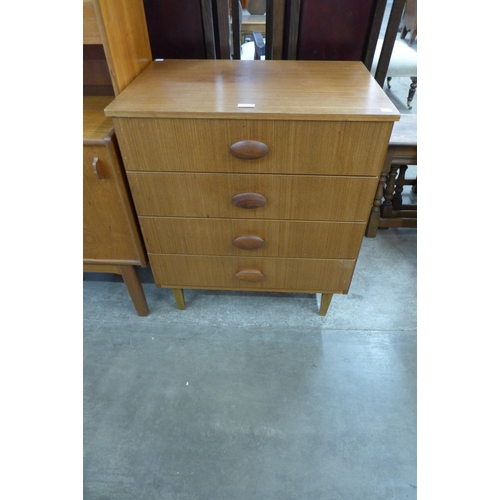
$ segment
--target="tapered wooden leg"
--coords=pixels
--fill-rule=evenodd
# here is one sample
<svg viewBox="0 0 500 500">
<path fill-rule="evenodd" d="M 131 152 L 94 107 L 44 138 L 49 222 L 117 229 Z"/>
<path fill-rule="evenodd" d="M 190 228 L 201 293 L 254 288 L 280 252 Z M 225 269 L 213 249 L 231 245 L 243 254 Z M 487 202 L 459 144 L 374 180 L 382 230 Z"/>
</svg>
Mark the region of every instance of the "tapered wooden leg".
<svg viewBox="0 0 500 500">
<path fill-rule="evenodd" d="M 320 316 L 324 316 L 326 315 L 331 301 L 333 296 L 333 294 L 325 293 L 323 293 L 321 297 L 320 309 L 319 314 Z"/>
<path fill-rule="evenodd" d="M 172 289 L 172 292 L 176 301 L 179 310 L 184 310 L 185 308 L 185 303 L 183 289 Z"/>
<path fill-rule="evenodd" d="M 132 301 L 139 316 L 146 316 L 149 314 L 149 310 L 142 285 L 136 267 L 129 265 L 118 266 Z"/>
</svg>

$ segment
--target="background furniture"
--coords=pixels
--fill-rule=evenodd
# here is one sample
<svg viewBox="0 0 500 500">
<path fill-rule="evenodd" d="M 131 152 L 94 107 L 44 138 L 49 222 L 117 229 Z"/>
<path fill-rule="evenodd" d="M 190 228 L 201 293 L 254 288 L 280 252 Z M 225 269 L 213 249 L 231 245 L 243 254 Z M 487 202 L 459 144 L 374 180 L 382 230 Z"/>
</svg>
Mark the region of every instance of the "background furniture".
<svg viewBox="0 0 500 500">
<path fill-rule="evenodd" d="M 320 314 L 325 315 L 333 294 L 348 291 L 394 123 L 400 115 L 361 62 L 299 61 L 168 61 L 153 63 L 104 110 L 113 119 L 156 285 L 173 289 L 179 308 L 184 308 L 183 288 L 322 293 Z"/>
<path fill-rule="evenodd" d="M 146 267 L 147 259 L 134 208 L 131 199 L 111 119 L 105 117 L 103 110 L 151 61 L 151 55 L 141 0 L 122 2 L 115 0 L 83 1 L 84 20 L 83 41 L 83 197 L 83 272 L 106 272 L 120 274 L 123 278 L 137 312 L 141 316 L 147 315 L 149 311 L 136 266 Z"/>
<path fill-rule="evenodd" d="M 240 59 L 240 49 L 243 31 L 265 35 L 265 60 L 347 60 L 362 61 L 368 69 L 372 69 L 372 63 L 384 16 L 387 0 L 287 0 L 266 0 L 266 14 L 259 24 L 247 25 L 250 20 L 243 17 L 240 8 L 240 0 L 193 0 L 189 2 L 166 2 L 162 0 L 144 0 L 144 5 L 153 59 Z M 402 16 L 405 0 L 393 0 L 390 14 L 385 32 L 383 48 L 376 68 L 375 77 L 379 85 L 383 86 L 392 50 Z M 241 5 L 246 8 L 245 0 Z"/>
<path fill-rule="evenodd" d="M 392 77 L 410 78 L 411 82 L 408 95 L 407 102 L 408 109 L 412 109 L 412 102 L 417 86 L 417 52 L 411 49 L 405 41 L 396 40 L 392 52 L 387 71 L 387 84 L 389 88 Z M 376 47 L 373 65 L 372 74 L 375 74 L 383 44 L 383 40 L 379 40 Z"/>
<path fill-rule="evenodd" d="M 266 34 L 266 15 L 251 15 L 242 13 L 241 32 L 241 36 L 242 40 L 247 36 L 253 33 L 260 33 L 263 38 Z"/>
<path fill-rule="evenodd" d="M 410 33 L 409 44 L 410 46 L 413 45 L 417 35 L 417 0 L 406 0 L 404 12 L 401 27 L 401 38 L 404 39 L 408 33 Z"/>
<path fill-rule="evenodd" d="M 266 0 L 248 0 L 246 3 L 246 8 L 252 16 L 253 15 L 264 15 L 266 12 Z"/>
<path fill-rule="evenodd" d="M 265 60 L 265 43 L 264 39 L 260 33 L 256 32 L 251 34 L 251 41 L 247 41 L 241 45 L 241 52 L 240 56 L 241 60 Z"/>
<path fill-rule="evenodd" d="M 405 185 L 411 185 L 414 192 L 416 192 L 416 179 L 406 179 L 405 175 L 408 165 L 417 165 L 417 116 L 404 114 L 394 126 L 382 172 L 370 215 L 366 233 L 366 237 L 375 237 L 378 228 L 397 227 L 404 227 L 417 228 L 417 205 L 406 205 L 402 203 L 402 192 Z"/>
<path fill-rule="evenodd" d="M 406 0 L 393 0 L 384 33 L 382 45 L 375 65 L 374 58 L 386 9 L 387 0 L 338 0 L 334 2 L 327 0 L 266 0 L 265 60 L 329 60 L 362 61 L 369 70 L 373 69 L 374 78 L 383 87 Z M 234 50 L 233 59 L 240 59 L 239 49 L 241 32 L 238 6 L 240 0 L 231 0 L 232 12 L 232 31 Z M 226 8 L 224 0 L 216 0 L 218 12 Z"/>
</svg>

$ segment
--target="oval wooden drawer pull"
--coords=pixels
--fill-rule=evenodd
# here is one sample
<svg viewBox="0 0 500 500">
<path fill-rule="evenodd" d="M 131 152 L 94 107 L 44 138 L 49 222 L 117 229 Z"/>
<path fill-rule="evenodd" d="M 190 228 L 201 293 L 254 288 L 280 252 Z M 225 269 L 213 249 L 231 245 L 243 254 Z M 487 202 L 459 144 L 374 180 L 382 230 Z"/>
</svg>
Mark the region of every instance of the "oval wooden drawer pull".
<svg viewBox="0 0 500 500">
<path fill-rule="evenodd" d="M 257 236 L 249 235 L 251 236 L 243 236 L 233 239 L 233 245 L 238 248 L 245 250 L 252 250 L 262 248 L 265 246 L 265 241 L 261 238 Z"/>
<path fill-rule="evenodd" d="M 258 141 L 248 140 L 244 140 L 233 144 L 230 148 L 230 151 L 232 155 L 240 159 L 249 160 L 261 158 L 265 156 L 269 153 L 269 149 L 267 145 L 263 143 Z"/>
<path fill-rule="evenodd" d="M 249 209 L 259 208 L 263 206 L 267 203 L 267 199 L 263 195 L 256 193 L 242 193 L 235 195 L 232 199 L 232 203 L 236 206 L 240 208 Z"/>
<path fill-rule="evenodd" d="M 236 278 L 240 280 L 253 282 L 260 281 L 264 280 L 265 276 L 264 275 L 260 270 L 252 269 L 244 269 L 235 274 Z"/>
</svg>

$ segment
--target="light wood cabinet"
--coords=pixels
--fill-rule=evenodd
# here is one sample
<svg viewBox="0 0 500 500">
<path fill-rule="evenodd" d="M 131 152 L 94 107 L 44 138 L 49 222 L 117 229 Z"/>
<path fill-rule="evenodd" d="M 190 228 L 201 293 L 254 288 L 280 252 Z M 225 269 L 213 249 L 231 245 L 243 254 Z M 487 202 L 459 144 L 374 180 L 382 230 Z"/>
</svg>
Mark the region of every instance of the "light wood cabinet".
<svg viewBox="0 0 500 500">
<path fill-rule="evenodd" d="M 146 267 L 148 261 L 138 223 L 113 126 L 112 120 L 104 115 L 104 109 L 151 61 L 148 41 L 141 1 L 119 2 L 115 0 L 83 0 L 83 7 L 83 187 L 83 272 L 108 272 L 122 275 L 138 314 L 143 316 L 149 313 L 146 300 L 136 266 Z"/>
<path fill-rule="evenodd" d="M 191 288 L 322 293 L 321 315 L 326 314 L 332 294 L 348 292 L 394 122 L 400 115 L 362 63 L 314 61 L 165 61 L 152 64 L 106 108 L 105 114 L 113 119 L 131 191 L 139 218 L 156 284 L 173 290 L 179 307 L 184 308 L 182 288 Z"/>
</svg>

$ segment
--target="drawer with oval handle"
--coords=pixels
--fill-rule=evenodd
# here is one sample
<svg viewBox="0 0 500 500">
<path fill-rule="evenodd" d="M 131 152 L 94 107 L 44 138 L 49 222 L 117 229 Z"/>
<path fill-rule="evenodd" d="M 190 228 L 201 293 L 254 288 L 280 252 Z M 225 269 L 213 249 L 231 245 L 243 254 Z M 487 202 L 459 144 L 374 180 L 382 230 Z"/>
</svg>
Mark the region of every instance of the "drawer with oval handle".
<svg viewBox="0 0 500 500">
<path fill-rule="evenodd" d="M 139 217 L 139 221 L 149 253 L 173 254 L 247 256 L 302 258 L 356 259 L 363 239 L 365 224 L 361 223 L 307 221 L 291 221 L 244 219 L 141 217 Z"/>
<path fill-rule="evenodd" d="M 175 173 L 129 172 L 127 175 L 137 211 L 139 216 L 198 217 L 282 219 L 295 220 L 366 221 L 372 205 L 378 182 L 377 177 L 349 177 L 309 176 L 241 174 Z M 239 208 L 232 203 L 233 196 L 241 193 L 258 193 L 266 199 L 266 204 L 253 210 Z"/>
<path fill-rule="evenodd" d="M 126 169 L 130 171 L 181 172 L 221 172 L 338 175 L 361 175 L 378 176 L 385 157 L 393 123 L 365 122 L 278 120 L 227 120 L 185 119 L 167 118 L 163 119 L 147 118 L 137 119 L 116 117 L 114 121 Z"/>
<path fill-rule="evenodd" d="M 277 258 L 243 257 L 198 256 L 149 254 L 151 265 L 154 270 L 155 281 L 159 286 L 169 288 L 249 289 L 293 291 L 316 293 L 322 292 L 333 293 L 346 293 L 349 287 L 356 260 L 291 259 Z"/>
</svg>

